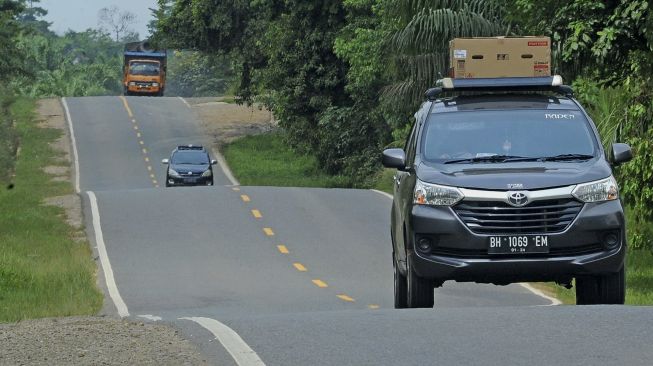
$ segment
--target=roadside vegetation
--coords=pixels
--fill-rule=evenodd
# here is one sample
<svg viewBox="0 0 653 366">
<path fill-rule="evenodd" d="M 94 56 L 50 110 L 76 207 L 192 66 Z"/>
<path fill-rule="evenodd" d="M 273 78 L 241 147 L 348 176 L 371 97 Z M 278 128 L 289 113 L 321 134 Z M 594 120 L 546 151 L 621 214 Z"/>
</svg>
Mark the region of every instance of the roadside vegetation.
<svg viewBox="0 0 653 366">
<path fill-rule="evenodd" d="M 53 151 L 48 144 L 58 138 L 62 131 L 39 127 L 34 117 L 34 100 L 20 97 L 7 110 L 3 110 L 3 115 L 8 115 L 15 121 L 16 133 L 20 141 L 20 150 L 15 165 L 15 177 L 11 180 L 13 187 L 9 189 L 3 186 L 0 190 L 0 286 L 0 322 L 11 322 L 29 318 L 95 314 L 101 307 L 103 298 L 95 283 L 96 267 L 92 259 L 89 242 L 79 239 L 79 233 L 65 222 L 63 208 L 45 205 L 44 200 L 49 197 L 74 194 L 70 182 L 55 182 L 43 170 L 46 166 L 69 165 L 59 154 Z"/>
</svg>

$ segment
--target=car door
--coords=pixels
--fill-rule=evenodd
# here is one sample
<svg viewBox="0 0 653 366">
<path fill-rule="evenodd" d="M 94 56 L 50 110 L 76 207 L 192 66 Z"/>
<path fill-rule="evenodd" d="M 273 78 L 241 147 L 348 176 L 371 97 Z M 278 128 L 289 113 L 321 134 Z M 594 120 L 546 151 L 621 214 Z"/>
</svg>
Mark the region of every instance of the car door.
<svg viewBox="0 0 653 366">
<path fill-rule="evenodd" d="M 410 186 L 410 182 L 411 168 L 403 170 L 399 170 L 395 173 L 394 180 L 394 196 L 395 198 L 393 202 L 395 206 L 393 211 L 395 215 L 393 222 L 395 226 L 394 228 L 396 248 L 396 257 L 399 262 L 405 263 L 406 253 L 406 247 L 404 231 L 404 226 L 406 215 L 407 206 L 412 202 L 413 190 Z M 411 167 L 414 160 L 414 148 L 418 127 L 418 123 L 414 123 L 413 127 L 404 147 L 406 154 L 406 167 Z"/>
</svg>

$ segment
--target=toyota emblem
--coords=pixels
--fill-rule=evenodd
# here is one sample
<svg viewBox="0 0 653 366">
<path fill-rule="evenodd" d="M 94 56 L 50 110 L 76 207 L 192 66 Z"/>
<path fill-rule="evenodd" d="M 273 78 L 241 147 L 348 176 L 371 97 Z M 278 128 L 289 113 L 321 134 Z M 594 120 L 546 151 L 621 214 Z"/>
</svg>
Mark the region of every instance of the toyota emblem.
<svg viewBox="0 0 653 366">
<path fill-rule="evenodd" d="M 521 207 L 525 206 L 528 202 L 528 198 L 526 194 L 523 192 L 508 192 L 508 203 L 513 206 L 516 207 Z"/>
</svg>

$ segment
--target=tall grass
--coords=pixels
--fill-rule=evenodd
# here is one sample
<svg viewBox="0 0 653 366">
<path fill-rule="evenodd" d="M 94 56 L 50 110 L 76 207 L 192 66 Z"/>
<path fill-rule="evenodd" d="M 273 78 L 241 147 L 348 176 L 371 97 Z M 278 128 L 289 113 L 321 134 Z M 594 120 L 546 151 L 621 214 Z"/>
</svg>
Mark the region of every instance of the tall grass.
<svg viewBox="0 0 653 366">
<path fill-rule="evenodd" d="M 11 190 L 0 187 L 0 322 L 7 322 L 30 318 L 90 314 L 96 313 L 102 305 L 102 296 L 95 284 L 95 267 L 88 242 L 74 240 L 78 233 L 65 222 L 63 208 L 43 205 L 43 200 L 48 197 L 73 193 L 70 183 L 51 181 L 51 177 L 42 170 L 44 166 L 68 164 L 47 144 L 60 136 L 61 132 L 53 129 L 38 128 L 33 115 L 34 101 L 19 98 L 11 107 L 12 116 L 16 121 L 16 129 L 21 142 L 21 149 L 15 167 L 15 187 Z"/>
</svg>

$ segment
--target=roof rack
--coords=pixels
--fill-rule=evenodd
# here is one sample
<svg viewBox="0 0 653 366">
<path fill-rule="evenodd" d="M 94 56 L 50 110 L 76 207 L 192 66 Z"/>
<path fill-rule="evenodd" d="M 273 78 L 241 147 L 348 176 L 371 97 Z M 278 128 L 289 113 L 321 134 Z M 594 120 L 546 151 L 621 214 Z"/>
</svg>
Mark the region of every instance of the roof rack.
<svg viewBox="0 0 653 366">
<path fill-rule="evenodd" d="M 461 91 L 553 91 L 568 96 L 573 96 L 573 89 L 569 86 L 563 85 L 561 76 L 556 75 L 544 77 L 517 77 L 495 78 L 467 78 L 463 79 L 445 78 L 437 81 L 435 88 L 428 89 L 425 94 L 427 100 L 434 100 L 441 94 L 445 92 Z"/>
</svg>

